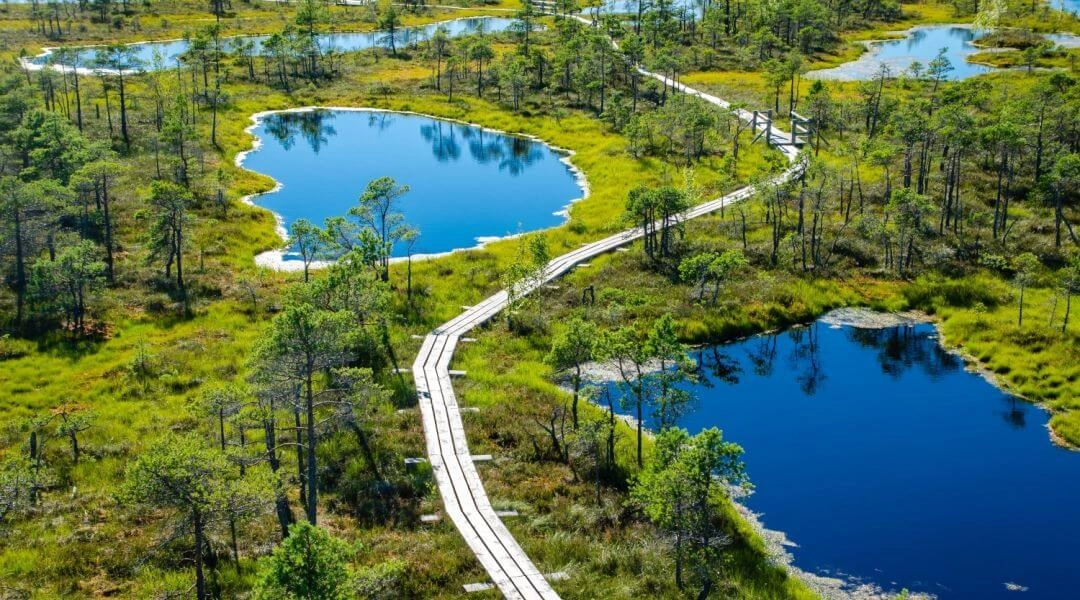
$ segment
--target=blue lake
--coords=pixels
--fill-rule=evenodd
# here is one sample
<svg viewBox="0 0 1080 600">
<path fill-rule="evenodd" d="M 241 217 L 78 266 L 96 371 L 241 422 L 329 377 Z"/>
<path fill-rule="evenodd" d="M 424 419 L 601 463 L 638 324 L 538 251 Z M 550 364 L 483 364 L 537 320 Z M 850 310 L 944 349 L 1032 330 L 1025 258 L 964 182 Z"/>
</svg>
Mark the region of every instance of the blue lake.
<svg viewBox="0 0 1080 600">
<path fill-rule="evenodd" d="M 868 51 L 855 60 L 832 68 L 812 71 L 806 75 L 814 79 L 855 80 L 864 80 L 878 78 L 882 65 L 887 65 L 890 76 L 897 76 L 909 69 L 917 60 L 924 68 L 944 49 L 953 69 L 947 75 L 948 79 L 960 80 L 992 71 L 990 67 L 967 62 L 967 57 L 981 51 L 973 42 L 981 36 L 967 26 L 941 25 L 914 28 L 902 39 L 872 42 Z M 1046 38 L 1061 46 L 1076 47 L 1080 41 L 1077 37 L 1069 34 L 1049 34 Z"/>
<path fill-rule="evenodd" d="M 639 0 L 604 0 L 601 4 L 600 8 L 601 12 L 617 14 L 629 14 L 636 15 L 638 8 Z M 695 16 L 700 16 L 702 11 L 703 3 L 701 0 L 673 0 L 670 4 L 670 11 L 676 12 L 685 8 L 693 11 Z M 585 8 L 581 10 L 583 14 L 592 14 L 592 8 Z M 644 0 L 646 11 L 654 3 Z"/>
<path fill-rule="evenodd" d="M 1034 600 L 1076 598 L 1080 582 L 1080 454 L 1053 446 L 1048 437 L 1046 412 L 1003 393 L 977 375 L 965 371 L 960 359 L 940 348 L 932 325 L 880 329 L 833 328 L 821 322 L 782 333 L 692 352 L 703 368 L 704 382 L 694 387 L 699 399 L 679 423 L 692 432 L 717 425 L 726 439 L 743 445 L 748 473 L 756 489 L 744 502 L 769 529 L 783 531 L 797 547 L 790 548 L 796 566 L 810 572 L 874 584 L 888 591 L 908 590 L 961 599 L 1021 598 Z M 1007 583 L 1027 588 L 1026 594 L 1007 589 Z"/>
<path fill-rule="evenodd" d="M 425 41 L 441 26 L 447 30 L 449 36 L 454 37 L 484 33 L 496 33 L 509 30 L 515 19 L 492 17 L 473 17 L 445 21 L 422 26 L 401 28 L 395 35 L 395 41 L 398 48 Z M 190 47 L 186 39 L 132 44 L 135 51 L 134 61 L 129 68 L 147 70 L 154 68 L 156 54 L 163 58 L 163 68 L 174 67 L 178 58 Z M 317 42 L 323 52 L 333 48 L 342 51 L 356 51 L 379 47 L 388 47 L 387 33 L 383 31 L 357 33 L 336 33 L 319 35 Z M 266 35 L 227 37 L 225 45 L 227 49 L 232 49 L 238 40 L 255 41 L 255 54 L 261 53 L 261 43 L 269 37 Z M 84 47 L 79 66 L 87 67 L 92 66 L 97 50 L 92 47 Z M 43 65 L 51 61 L 48 53 L 33 58 L 33 64 Z"/>
<path fill-rule="evenodd" d="M 968 27 L 950 26 L 930 26 L 915 28 L 903 39 L 875 42 L 870 45 L 870 49 L 857 59 L 833 68 L 813 71 L 808 76 L 819 79 L 862 80 L 876 78 L 880 73 L 881 65 L 887 65 L 891 76 L 897 76 L 917 61 L 925 67 L 944 48 L 953 68 L 947 77 L 955 81 L 991 71 L 989 67 L 968 63 L 966 58 L 980 50 L 970 42 L 977 38 L 977 33 Z"/>
<path fill-rule="evenodd" d="M 424 116 L 391 112 L 326 110 L 318 111 L 274 113 L 260 120 L 254 131 L 262 145 L 246 157 L 243 167 L 272 176 L 282 184 L 281 190 L 256 197 L 254 202 L 280 215 L 286 227 L 301 217 L 320 225 L 328 217 L 346 215 L 370 181 L 386 175 L 412 189 L 400 202 L 399 211 L 421 233 L 413 252 L 425 255 L 472 247 L 484 239 L 555 226 L 566 220 L 561 210 L 584 193 L 561 153 L 542 142 Z M 405 256 L 406 248 L 395 248 L 393 256 Z"/>
</svg>

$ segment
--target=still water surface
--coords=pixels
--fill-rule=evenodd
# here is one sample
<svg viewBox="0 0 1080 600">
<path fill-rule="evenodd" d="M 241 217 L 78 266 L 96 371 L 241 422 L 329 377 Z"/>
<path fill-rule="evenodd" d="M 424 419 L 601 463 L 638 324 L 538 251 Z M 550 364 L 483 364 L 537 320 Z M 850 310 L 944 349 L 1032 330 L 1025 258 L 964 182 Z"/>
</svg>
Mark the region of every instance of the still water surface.
<svg viewBox="0 0 1080 600">
<path fill-rule="evenodd" d="M 832 68 L 809 72 L 808 77 L 819 79 L 852 80 L 867 80 L 879 76 L 882 65 L 888 66 L 890 76 L 896 76 L 907 70 L 916 62 L 920 63 L 924 70 L 943 48 L 952 68 L 946 77 L 951 80 L 961 80 L 995 70 L 986 66 L 967 62 L 968 57 L 982 50 L 973 43 L 982 35 L 967 26 L 949 25 L 917 27 L 909 31 L 903 39 L 873 42 L 868 50 L 857 59 Z M 1065 47 L 1078 47 L 1080 39 L 1070 34 L 1058 33 L 1046 35 L 1048 40 Z"/>
<path fill-rule="evenodd" d="M 947 75 L 949 79 L 958 80 L 989 72 L 992 68 L 967 62 L 966 58 L 980 50 L 971 42 L 979 36 L 971 28 L 956 26 L 930 26 L 916 28 L 907 33 L 906 38 L 872 43 L 870 49 L 855 60 L 835 67 L 811 72 L 809 76 L 821 79 L 856 80 L 872 79 L 878 76 L 882 65 L 888 66 L 890 75 L 895 76 L 908 69 L 917 61 L 924 67 L 938 56 L 942 48 L 954 69 Z"/>
<path fill-rule="evenodd" d="M 438 26 L 445 27 L 449 36 L 456 37 L 481 33 L 495 33 L 508 30 L 515 20 L 507 18 L 491 17 L 472 17 L 445 21 L 422 26 L 400 28 L 394 38 L 398 49 L 429 39 Z M 151 70 L 155 68 L 155 54 L 162 59 L 162 68 L 175 68 L 177 59 L 190 48 L 187 40 L 136 43 L 131 45 L 134 50 L 134 59 L 125 69 Z M 375 32 L 322 34 L 317 36 L 317 43 L 321 51 L 335 49 L 343 52 L 364 50 L 376 47 L 389 47 L 388 34 L 384 30 Z M 262 53 L 262 43 L 269 35 L 229 37 L 224 41 L 227 52 L 233 50 L 239 41 L 254 41 L 254 54 Z M 83 47 L 79 67 L 92 67 L 98 50 L 93 47 Z M 49 62 L 51 55 L 47 53 L 32 59 L 33 64 L 43 65 Z"/>
<path fill-rule="evenodd" d="M 744 446 L 746 467 L 757 490 L 744 502 L 761 517 L 766 528 L 784 531 L 796 547 L 791 548 L 795 565 L 807 571 L 876 584 L 886 590 L 908 589 L 958 599 L 1014 598 L 1020 600 L 1077 598 L 1080 580 L 1080 455 L 1051 445 L 1045 411 L 1003 393 L 977 375 L 965 371 L 960 360 L 940 347 L 932 325 L 883 329 L 834 328 L 820 323 L 695 352 L 691 355 L 704 367 L 704 382 L 694 387 L 699 399 L 680 424 L 693 432 L 716 425 L 726 438 Z M 1009 591 L 1007 584 L 1027 588 L 1027 592 Z"/>
<path fill-rule="evenodd" d="M 245 158 L 244 167 L 272 176 L 282 184 L 281 189 L 255 198 L 255 203 L 278 213 L 286 227 L 301 217 L 321 226 L 327 217 L 346 215 L 370 180 L 387 175 L 412 189 L 399 203 L 406 222 L 419 228 L 421 234 L 413 252 L 431 254 L 472 247 L 484 239 L 555 226 L 565 221 L 562 211 L 570 202 L 583 196 L 583 190 L 560 152 L 538 141 L 420 115 L 372 111 L 325 110 L 321 111 L 273 113 L 261 119 L 253 131 L 262 144 Z M 407 248 L 395 247 L 393 256 L 405 256 Z"/>
</svg>

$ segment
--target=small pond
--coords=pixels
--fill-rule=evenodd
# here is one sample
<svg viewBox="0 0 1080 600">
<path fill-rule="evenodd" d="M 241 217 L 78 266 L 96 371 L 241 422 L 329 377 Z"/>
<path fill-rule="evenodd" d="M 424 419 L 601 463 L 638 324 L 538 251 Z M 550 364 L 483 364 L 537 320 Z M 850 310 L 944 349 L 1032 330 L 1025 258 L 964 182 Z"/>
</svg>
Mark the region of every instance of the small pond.
<svg viewBox="0 0 1080 600">
<path fill-rule="evenodd" d="M 943 598 L 978 599 L 1008 598 L 1043 599 L 1076 598 L 1080 577 L 1080 454 L 1054 446 L 1048 437 L 1046 412 L 998 390 L 939 345 L 934 327 L 925 324 L 881 329 L 838 327 L 820 323 L 691 353 L 704 368 L 704 381 L 694 388 L 699 399 L 680 423 L 692 432 L 717 425 L 726 439 L 743 445 L 748 473 L 756 489 L 744 502 L 769 529 L 786 532 L 795 566 L 809 572 L 874 585 L 885 590 L 923 592 Z"/>
<path fill-rule="evenodd" d="M 495 33 L 509 30 L 515 19 L 495 17 L 472 17 L 444 21 L 422 26 L 401 28 L 395 35 L 396 46 L 400 48 L 429 39 L 439 26 L 445 27 L 450 38 L 481 33 Z M 155 54 L 160 55 L 166 68 L 174 67 L 178 57 L 188 50 L 189 44 L 186 40 L 165 41 L 131 44 L 135 51 L 134 61 L 129 68 L 133 70 L 148 70 L 154 68 Z M 332 48 L 342 51 L 354 51 L 387 46 L 387 33 L 383 31 L 374 32 L 321 34 L 317 36 L 319 46 L 323 52 Z M 261 53 L 261 43 L 269 37 L 265 35 L 227 37 L 225 45 L 227 50 L 231 50 L 239 40 L 255 41 L 254 52 Z M 80 67 L 92 66 L 96 52 L 95 47 L 84 47 Z M 48 64 L 51 53 L 47 52 L 32 59 L 30 63 L 40 66 Z"/>
<path fill-rule="evenodd" d="M 953 69 L 947 76 L 950 80 L 960 80 L 992 71 L 991 67 L 968 62 L 966 58 L 981 51 L 974 43 L 981 35 L 968 26 L 957 25 L 913 27 L 903 39 L 870 42 L 868 51 L 855 60 L 832 68 L 812 71 L 806 75 L 812 78 L 848 81 L 872 79 L 879 76 L 882 64 L 888 66 L 890 75 L 895 76 L 906 70 L 917 60 L 925 68 L 944 49 Z M 1069 34 L 1053 34 L 1045 36 L 1056 44 L 1074 48 L 1080 40 Z"/>
<path fill-rule="evenodd" d="M 601 12 L 615 14 L 628 14 L 636 16 L 639 5 L 639 0 L 603 0 L 600 6 Z M 673 0 L 670 4 L 670 11 L 675 12 L 685 9 L 691 10 L 695 16 L 700 16 L 704 5 L 701 0 Z M 582 9 L 582 14 L 591 15 L 593 9 L 589 8 Z M 648 10 L 652 4 L 649 0 L 642 0 L 645 5 L 645 9 Z"/>
<path fill-rule="evenodd" d="M 274 177 L 283 186 L 277 191 L 255 197 L 254 202 L 277 213 L 286 227 L 301 217 L 321 226 L 327 217 L 346 215 L 370 181 L 386 175 L 412 188 L 401 200 L 399 208 L 407 223 L 419 228 L 421 234 L 412 251 L 419 254 L 432 254 L 473 247 L 488 239 L 560 225 L 565 219 L 565 207 L 585 194 L 564 154 L 540 142 L 472 126 L 419 115 L 363 110 L 323 110 L 275 113 L 262 117 L 253 130 L 261 145 L 244 158 L 244 167 Z M 405 256 L 407 248 L 395 248 L 392 256 Z"/>
</svg>

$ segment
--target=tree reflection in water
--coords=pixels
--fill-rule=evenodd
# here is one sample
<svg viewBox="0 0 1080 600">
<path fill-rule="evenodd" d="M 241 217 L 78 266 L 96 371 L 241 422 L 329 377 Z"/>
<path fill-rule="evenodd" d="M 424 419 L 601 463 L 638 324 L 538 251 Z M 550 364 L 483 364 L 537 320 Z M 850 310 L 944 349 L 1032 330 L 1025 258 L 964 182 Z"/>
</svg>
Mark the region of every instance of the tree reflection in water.
<svg viewBox="0 0 1080 600">
<path fill-rule="evenodd" d="M 746 350 L 747 356 L 753 367 L 754 374 L 763 377 L 768 377 L 772 375 L 777 351 L 777 333 L 768 333 L 757 337 L 757 342 L 751 347 Z"/>
<path fill-rule="evenodd" d="M 336 131 L 329 122 L 335 118 L 334 112 L 322 110 L 304 112 L 287 112 L 275 113 L 265 118 L 265 131 L 269 134 L 287 151 L 295 145 L 295 139 L 298 134 L 305 140 L 314 153 L 318 154 L 324 145 L 329 144 L 329 138 L 336 135 Z"/>
<path fill-rule="evenodd" d="M 934 379 L 945 373 L 954 371 L 961 367 L 961 361 L 939 344 L 937 339 L 908 326 L 874 329 L 845 328 L 848 338 L 863 347 L 878 350 L 877 359 L 883 372 L 898 380 L 905 371 L 917 366 Z"/>
<path fill-rule="evenodd" d="M 431 145 L 433 156 L 441 162 L 456 161 L 462 156 L 462 149 L 459 137 L 466 140 L 470 155 L 477 162 L 483 164 L 497 162 L 500 170 L 506 170 L 512 175 L 517 175 L 544 157 L 543 147 L 536 141 L 517 136 L 489 133 L 478 127 L 458 125 L 435 120 L 420 126 L 420 136 Z M 305 112 L 285 112 L 269 115 L 264 120 L 265 131 L 277 141 L 285 150 L 289 150 L 295 145 L 297 136 L 302 137 L 316 154 L 338 133 L 329 122 L 336 116 L 332 111 L 316 110 Z M 381 132 L 395 124 L 395 114 L 383 112 L 369 112 L 368 117 L 368 126 Z"/>
<path fill-rule="evenodd" d="M 459 159 L 461 155 L 461 147 L 457 139 L 454 125 L 437 120 L 432 122 L 421 125 L 420 130 L 421 136 L 431 144 L 433 156 L 441 163 Z"/>
<path fill-rule="evenodd" d="M 1077 578 L 1069 567 L 1078 532 L 1071 519 L 1080 490 L 1077 456 L 1047 443 L 1048 416 L 1036 407 L 996 389 L 966 370 L 962 357 L 946 349 L 930 323 L 868 330 L 821 322 L 718 346 L 693 349 L 702 382 L 692 387 L 700 401 L 678 424 L 694 433 L 710 427 L 721 427 L 726 438 L 743 446 L 756 493 L 743 500 L 749 510 L 763 515 L 764 526 L 783 531 L 799 545 L 792 553 L 803 570 L 851 579 L 853 587 L 869 581 L 885 588 L 931 589 L 951 598 L 1010 598 L 1001 581 L 1022 581 L 1038 597 L 1055 597 L 1058 589 L 1076 589 Z M 1048 549 L 1032 561 L 1017 561 L 1015 549 L 1034 545 Z M 1043 511 L 1016 511 L 1035 497 Z M 742 370 L 733 377 L 729 357 L 741 363 Z M 738 379 L 734 387 L 718 383 Z M 1001 515 L 1020 517 L 1006 523 Z"/>
<path fill-rule="evenodd" d="M 808 396 L 812 396 L 817 393 L 824 382 L 826 377 L 820 358 L 819 323 L 815 322 L 808 326 L 794 327 L 788 330 L 788 337 L 792 342 L 793 346 L 788 358 L 792 370 L 797 373 L 796 377 L 803 392 Z"/>
<path fill-rule="evenodd" d="M 535 162 L 543 158 L 542 146 L 536 141 L 514 135 L 494 134 L 485 131 L 481 128 L 461 126 L 459 130 L 462 137 L 466 140 L 470 154 L 474 160 L 481 164 L 497 163 L 500 170 L 507 170 L 512 175 L 518 175 Z"/>
<path fill-rule="evenodd" d="M 519 174 L 536 161 L 542 158 L 543 154 L 539 143 L 524 138 L 513 136 L 503 137 L 504 142 L 508 147 L 509 153 L 505 155 L 499 165 L 500 170 L 507 170 L 513 175 Z"/>
<path fill-rule="evenodd" d="M 743 370 L 739 361 L 726 352 L 723 346 L 711 346 L 700 348 L 694 352 L 697 370 L 696 375 L 702 387 L 710 388 L 715 387 L 713 380 L 733 385 L 738 383 Z"/>
<path fill-rule="evenodd" d="M 385 130 L 395 123 L 395 115 L 385 112 L 374 111 L 368 113 L 368 123 L 369 127 L 382 131 Z"/>
</svg>

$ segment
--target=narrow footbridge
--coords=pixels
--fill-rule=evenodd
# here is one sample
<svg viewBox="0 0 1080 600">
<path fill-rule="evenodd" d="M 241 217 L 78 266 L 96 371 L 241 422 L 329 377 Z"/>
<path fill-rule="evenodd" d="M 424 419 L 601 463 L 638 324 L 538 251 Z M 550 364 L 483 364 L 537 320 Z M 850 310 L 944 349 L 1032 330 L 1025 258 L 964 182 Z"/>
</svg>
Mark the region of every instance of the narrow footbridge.
<svg viewBox="0 0 1080 600">
<path fill-rule="evenodd" d="M 491 506 L 469 450 L 459 405 L 451 381 L 450 363 L 455 350 L 463 335 L 494 317 L 508 305 L 508 293 L 503 289 L 426 335 L 412 368 L 424 427 L 428 456 L 447 515 L 458 529 L 500 592 L 509 599 L 550 599 L 559 598 L 544 576 L 527 556 Z M 638 227 L 605 238 L 553 259 L 546 267 L 543 277 L 514 291 L 520 297 L 561 276 L 578 264 L 631 243 L 643 235 L 642 228 Z M 800 176 L 804 166 L 789 134 L 770 126 L 766 133 L 767 141 L 787 156 L 792 165 L 772 181 L 781 182 Z M 748 186 L 727 195 L 697 206 L 685 212 L 682 219 L 690 219 L 714 212 L 727 205 L 746 199 L 755 193 L 755 188 Z M 726 110 L 732 110 L 728 102 L 639 67 L 641 73 Z M 749 111 L 740 110 L 735 113 L 748 122 L 754 117 Z M 581 17 L 573 16 L 578 20 L 591 23 Z"/>
</svg>

